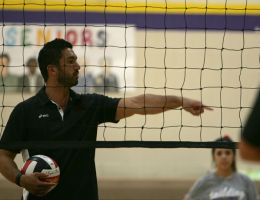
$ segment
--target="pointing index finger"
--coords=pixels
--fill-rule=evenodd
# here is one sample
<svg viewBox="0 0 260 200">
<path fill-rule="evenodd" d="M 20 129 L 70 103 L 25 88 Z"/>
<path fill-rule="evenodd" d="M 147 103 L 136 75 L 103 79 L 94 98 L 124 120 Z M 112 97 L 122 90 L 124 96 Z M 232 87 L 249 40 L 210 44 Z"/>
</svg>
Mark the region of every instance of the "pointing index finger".
<svg viewBox="0 0 260 200">
<path fill-rule="evenodd" d="M 213 108 L 205 105 L 202 105 L 203 108 L 207 110 L 211 110 L 209 111 L 215 110 Z"/>
</svg>

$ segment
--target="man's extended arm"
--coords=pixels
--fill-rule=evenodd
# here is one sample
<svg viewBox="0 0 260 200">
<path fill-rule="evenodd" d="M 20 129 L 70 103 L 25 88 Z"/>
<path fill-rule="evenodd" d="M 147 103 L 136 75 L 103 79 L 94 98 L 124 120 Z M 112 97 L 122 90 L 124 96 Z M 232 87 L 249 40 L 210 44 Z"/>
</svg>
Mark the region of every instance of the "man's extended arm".
<svg viewBox="0 0 260 200">
<path fill-rule="evenodd" d="M 213 110 L 212 109 L 204 105 L 199 101 L 187 98 L 175 96 L 171 95 L 172 96 L 168 96 L 149 94 L 145 94 L 127 98 L 123 98 L 120 100 L 118 105 L 116 119 L 118 120 L 131 116 L 135 114 L 139 114 L 143 115 L 148 114 L 155 114 L 163 112 L 168 110 L 173 109 L 180 107 L 184 107 L 182 108 L 193 115 L 199 115 L 204 112 L 204 109 L 211 110 Z"/>
</svg>

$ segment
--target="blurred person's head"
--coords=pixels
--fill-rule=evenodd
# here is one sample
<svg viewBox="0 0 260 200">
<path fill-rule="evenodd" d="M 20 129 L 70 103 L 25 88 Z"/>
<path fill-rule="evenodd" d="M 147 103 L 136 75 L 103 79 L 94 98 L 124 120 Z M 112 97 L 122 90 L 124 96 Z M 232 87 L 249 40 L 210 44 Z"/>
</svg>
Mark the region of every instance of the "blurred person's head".
<svg viewBox="0 0 260 200">
<path fill-rule="evenodd" d="M 223 148 L 213 148 L 212 151 L 212 157 L 217 171 L 222 172 L 229 171 L 234 172 L 237 170 L 236 163 L 236 150 L 233 146 L 233 140 L 228 136 L 224 136 L 214 141 L 219 142 L 223 142 L 230 143 L 230 148 L 225 149 Z"/>
<path fill-rule="evenodd" d="M 112 61 L 110 57 L 105 57 L 107 58 L 102 58 L 99 60 L 99 64 L 101 67 L 105 67 L 103 69 L 103 71 L 104 69 L 107 74 L 111 73 L 111 71 Z"/>
<path fill-rule="evenodd" d="M 37 59 L 33 57 L 31 58 L 29 58 L 26 64 L 26 65 L 28 68 L 29 73 L 32 74 L 36 74 L 37 69 L 38 65 Z"/>
<path fill-rule="evenodd" d="M 6 76 L 8 74 L 8 70 L 7 66 L 8 67 L 10 63 L 10 58 L 8 54 L 0 54 L 0 73 L 2 76 Z"/>
</svg>

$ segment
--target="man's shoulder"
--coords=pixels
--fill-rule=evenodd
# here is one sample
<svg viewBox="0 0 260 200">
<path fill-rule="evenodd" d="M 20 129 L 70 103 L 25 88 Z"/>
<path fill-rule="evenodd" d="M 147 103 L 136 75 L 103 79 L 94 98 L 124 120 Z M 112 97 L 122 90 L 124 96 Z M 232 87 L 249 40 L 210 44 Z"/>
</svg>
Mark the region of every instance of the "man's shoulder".
<svg viewBox="0 0 260 200">
<path fill-rule="evenodd" d="M 92 93 L 88 93 L 86 94 L 77 94 L 78 98 L 80 98 L 82 100 L 96 100 L 104 98 L 106 98 L 106 96 L 101 94 Z"/>
<path fill-rule="evenodd" d="M 38 101 L 39 103 L 37 96 L 35 95 L 31 97 L 30 97 L 27 99 L 26 99 L 23 101 L 19 103 L 18 103 L 16 107 L 23 107 L 24 108 L 29 106 L 30 107 L 36 105 L 38 105 Z"/>
<path fill-rule="evenodd" d="M 34 96 L 32 97 L 31 97 L 23 101 L 18 103 L 14 108 L 12 111 L 12 115 L 17 116 L 28 116 L 30 112 L 37 110 L 34 108 L 38 107 L 34 105 L 37 105 L 36 101 L 36 97 Z"/>
<path fill-rule="evenodd" d="M 84 104 L 93 104 L 98 105 L 102 104 L 103 105 L 104 103 L 108 103 L 117 101 L 121 98 L 115 98 L 102 94 L 92 93 L 89 93 L 85 94 L 76 94 L 80 96 L 77 97 L 82 101 L 80 102 L 84 102 Z"/>
</svg>

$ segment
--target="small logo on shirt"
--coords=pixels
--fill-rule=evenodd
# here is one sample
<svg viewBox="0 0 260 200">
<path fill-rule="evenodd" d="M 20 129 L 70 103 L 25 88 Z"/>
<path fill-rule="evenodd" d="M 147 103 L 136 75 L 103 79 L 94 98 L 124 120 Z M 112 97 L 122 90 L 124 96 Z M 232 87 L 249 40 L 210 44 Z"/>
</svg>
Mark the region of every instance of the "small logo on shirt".
<svg viewBox="0 0 260 200">
<path fill-rule="evenodd" d="M 37 117 L 40 118 L 38 119 L 45 118 L 49 117 L 49 114 L 41 114 Z"/>
</svg>

